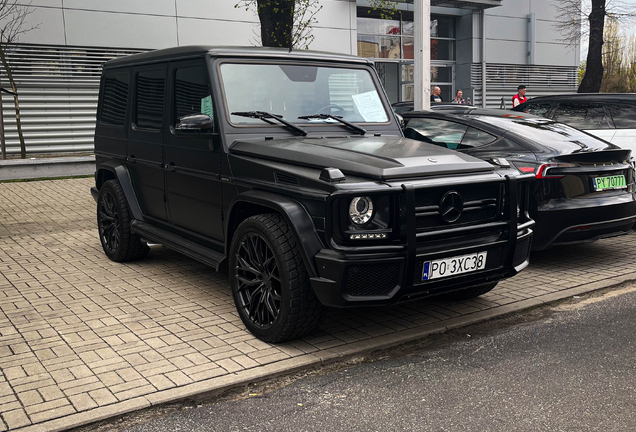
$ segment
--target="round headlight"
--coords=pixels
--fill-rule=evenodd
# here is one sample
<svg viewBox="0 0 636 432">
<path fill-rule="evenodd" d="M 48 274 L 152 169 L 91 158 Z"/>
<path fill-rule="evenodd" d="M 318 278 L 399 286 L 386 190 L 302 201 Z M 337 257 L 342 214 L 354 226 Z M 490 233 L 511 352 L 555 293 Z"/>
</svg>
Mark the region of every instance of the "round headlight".
<svg viewBox="0 0 636 432">
<path fill-rule="evenodd" d="M 363 225 L 370 221 L 373 215 L 374 208 L 372 200 L 368 197 L 355 197 L 351 202 L 349 208 L 349 215 L 352 222 L 357 225 Z"/>
</svg>

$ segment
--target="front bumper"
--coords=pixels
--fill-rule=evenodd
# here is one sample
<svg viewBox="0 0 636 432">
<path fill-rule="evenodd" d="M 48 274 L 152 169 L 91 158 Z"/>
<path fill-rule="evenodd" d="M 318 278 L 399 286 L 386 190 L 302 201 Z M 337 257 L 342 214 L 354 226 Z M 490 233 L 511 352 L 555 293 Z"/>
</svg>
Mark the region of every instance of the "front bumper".
<svg viewBox="0 0 636 432">
<path fill-rule="evenodd" d="M 466 247 L 449 249 L 426 254 L 417 253 L 411 256 L 406 252 L 369 254 L 342 254 L 332 250 L 324 249 L 317 254 L 315 258 L 319 276 L 311 279 L 312 288 L 323 305 L 334 307 L 369 306 L 380 306 L 432 296 L 486 283 L 498 281 L 513 276 L 528 265 L 533 232 L 527 228 L 524 234 L 518 237 L 515 242 L 497 241 Z M 485 269 L 478 271 L 429 281 L 421 282 L 422 267 L 424 262 L 436 259 L 465 255 L 484 251 L 488 252 Z"/>
<path fill-rule="evenodd" d="M 502 198 L 501 217 L 457 226 L 448 225 L 440 229 L 429 229 L 417 223 L 423 212 L 424 203 L 416 204 L 418 188 L 411 185 L 403 185 L 404 194 L 403 221 L 405 235 L 403 246 L 391 249 L 375 248 L 322 249 L 314 256 L 317 275 L 310 279 L 313 290 L 321 303 L 329 307 L 380 306 L 432 296 L 483 284 L 495 282 L 513 276 L 528 265 L 533 233 L 534 222 L 524 209 L 520 213 L 516 203 L 524 202 L 523 209 L 527 208 L 526 183 L 518 183 L 515 178 L 506 177 L 506 195 Z M 473 254 L 487 252 L 485 269 L 424 281 L 422 274 L 424 262 Z"/>
</svg>

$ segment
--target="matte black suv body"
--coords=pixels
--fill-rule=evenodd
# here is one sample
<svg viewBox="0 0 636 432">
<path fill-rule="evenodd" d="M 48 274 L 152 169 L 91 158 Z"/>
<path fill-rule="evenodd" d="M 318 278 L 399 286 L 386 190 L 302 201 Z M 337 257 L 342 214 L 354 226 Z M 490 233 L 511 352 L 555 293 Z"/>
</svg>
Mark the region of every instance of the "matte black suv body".
<svg viewBox="0 0 636 432">
<path fill-rule="evenodd" d="M 321 53 L 239 48 L 181 47 L 130 56 L 104 64 L 95 136 L 96 186 L 91 190 L 97 204 L 99 235 L 106 254 L 116 262 L 140 258 L 148 252 L 147 242 L 160 243 L 219 269 L 227 266 L 239 315 L 249 330 L 263 340 L 274 342 L 300 336 L 317 327 L 323 306 L 386 305 L 400 301 L 441 294 L 464 298 L 483 294 L 527 265 L 534 222 L 527 216 L 527 179 L 473 157 L 403 137 L 371 63 L 365 59 Z"/>
</svg>

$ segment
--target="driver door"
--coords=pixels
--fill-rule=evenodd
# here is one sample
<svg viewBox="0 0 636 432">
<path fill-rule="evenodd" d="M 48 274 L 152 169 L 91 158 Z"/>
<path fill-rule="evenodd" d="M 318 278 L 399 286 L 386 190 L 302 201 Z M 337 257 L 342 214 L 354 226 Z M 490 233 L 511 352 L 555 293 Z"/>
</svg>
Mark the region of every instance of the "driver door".
<svg viewBox="0 0 636 432">
<path fill-rule="evenodd" d="M 214 110 L 211 104 L 211 90 L 208 69 L 204 58 L 196 60 L 171 63 L 169 69 L 169 88 L 171 108 L 170 126 L 166 141 L 166 198 L 170 222 L 176 226 L 218 241 L 224 240 L 222 217 L 222 185 L 220 180 L 221 160 L 221 148 L 219 135 L 213 131 L 176 130 L 180 117 L 203 112 L 214 118 Z"/>
</svg>

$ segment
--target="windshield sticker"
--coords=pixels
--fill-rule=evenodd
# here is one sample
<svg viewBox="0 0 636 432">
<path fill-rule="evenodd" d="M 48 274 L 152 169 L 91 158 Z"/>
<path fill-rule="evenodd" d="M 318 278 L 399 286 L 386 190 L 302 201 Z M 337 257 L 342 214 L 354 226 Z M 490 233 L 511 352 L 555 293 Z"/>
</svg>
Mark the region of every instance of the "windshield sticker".
<svg viewBox="0 0 636 432">
<path fill-rule="evenodd" d="M 209 95 L 204 98 L 201 99 L 201 113 L 204 114 L 208 115 L 209 117 L 213 118 L 213 109 L 211 95 L 210 97 Z"/>
<path fill-rule="evenodd" d="M 368 92 L 354 95 L 352 97 L 357 109 L 365 121 L 366 122 L 386 122 L 387 118 L 381 101 L 376 90 Z"/>
</svg>

